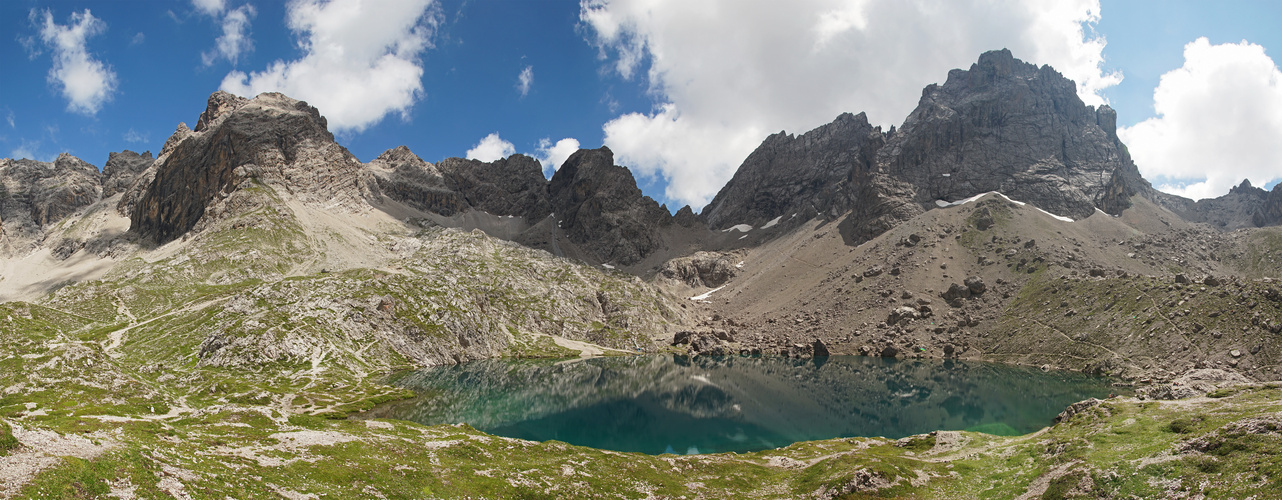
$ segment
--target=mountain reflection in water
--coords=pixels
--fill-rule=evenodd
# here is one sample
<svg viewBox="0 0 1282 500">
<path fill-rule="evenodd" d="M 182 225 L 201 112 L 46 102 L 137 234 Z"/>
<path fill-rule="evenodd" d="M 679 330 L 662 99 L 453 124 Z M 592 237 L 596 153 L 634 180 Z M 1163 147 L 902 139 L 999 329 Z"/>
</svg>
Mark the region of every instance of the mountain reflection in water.
<svg viewBox="0 0 1282 500">
<path fill-rule="evenodd" d="M 377 409 L 375 415 L 429 424 L 464 423 L 493 434 L 536 441 L 555 440 L 603 449 L 649 453 L 706 453 L 761 450 L 807 440 L 857 436 L 881 436 L 895 438 L 937 430 L 975 430 L 1005 435 L 1029 433 L 1050 424 L 1054 416 L 1075 401 L 1110 394 L 1110 380 L 1071 372 L 1055 372 L 989 363 L 840 356 L 802 360 L 770 357 L 638 356 L 563 361 L 531 360 L 486 360 L 413 372 L 393 382 L 421 393 L 421 397 Z"/>
</svg>

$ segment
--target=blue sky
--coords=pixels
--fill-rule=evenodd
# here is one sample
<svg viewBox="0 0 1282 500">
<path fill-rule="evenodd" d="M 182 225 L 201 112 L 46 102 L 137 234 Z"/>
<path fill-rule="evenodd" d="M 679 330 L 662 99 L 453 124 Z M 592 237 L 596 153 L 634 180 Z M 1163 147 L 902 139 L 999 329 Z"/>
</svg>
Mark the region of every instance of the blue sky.
<svg viewBox="0 0 1282 500">
<path fill-rule="evenodd" d="M 31 157 L 46 161 L 65 151 L 101 167 L 110 151 L 157 151 L 180 121 L 193 126 L 210 93 L 222 88 L 248 95 L 274 89 L 318 105 L 341 142 L 364 162 L 402 143 L 429 162 L 465 154 L 484 159 L 516 151 L 555 164 L 576 146 L 612 146 L 620 163 L 633 169 L 645 192 L 671 207 L 705 204 L 764 136 L 777 131 L 804 132 L 846 111 L 866 111 L 874 124 L 898 125 L 915 104 L 923 85 L 944 80 L 948 68 L 969 66 L 983 50 L 1009 47 L 1021 60 L 1052 65 L 1079 83 L 1079 94 L 1090 104 L 1109 103 L 1119 114 L 1122 135 L 1145 175 L 1165 190 L 1196 197 L 1218 195 L 1247 177 L 1258 185 L 1274 185 L 1282 172 L 1282 83 L 1273 57 L 1282 47 L 1282 5 L 1274 2 L 1058 1 L 1045 3 L 968 0 L 913 4 L 888 0 L 809 0 L 796 2 L 616 0 L 553 1 L 367 0 L 186 0 L 113 2 L 12 0 L 0 3 L 0 21 L 9 39 L 0 39 L 0 157 Z"/>
</svg>

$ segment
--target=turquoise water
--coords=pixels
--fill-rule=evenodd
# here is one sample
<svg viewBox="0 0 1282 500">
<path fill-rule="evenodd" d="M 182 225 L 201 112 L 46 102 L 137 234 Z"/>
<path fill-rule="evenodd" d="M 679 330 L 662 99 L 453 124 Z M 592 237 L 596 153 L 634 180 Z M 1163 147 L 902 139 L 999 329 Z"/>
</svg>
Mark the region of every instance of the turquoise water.
<svg viewBox="0 0 1282 500">
<path fill-rule="evenodd" d="M 859 436 L 900 437 L 937 430 L 969 430 L 1008 435 L 1032 432 L 1048 425 L 1068 404 L 1092 397 L 1105 397 L 1114 391 L 1110 380 L 1071 372 L 1043 372 L 1036 369 L 988 363 L 839 356 L 809 360 L 763 357 L 694 357 L 657 355 L 560 361 L 532 360 L 485 360 L 409 373 L 393 382 L 421 393 L 418 398 L 379 409 L 377 416 L 430 424 L 465 423 L 492 434 L 537 441 L 555 440 L 608 450 L 680 454 L 754 451 L 784 446 L 799 441 Z"/>
</svg>

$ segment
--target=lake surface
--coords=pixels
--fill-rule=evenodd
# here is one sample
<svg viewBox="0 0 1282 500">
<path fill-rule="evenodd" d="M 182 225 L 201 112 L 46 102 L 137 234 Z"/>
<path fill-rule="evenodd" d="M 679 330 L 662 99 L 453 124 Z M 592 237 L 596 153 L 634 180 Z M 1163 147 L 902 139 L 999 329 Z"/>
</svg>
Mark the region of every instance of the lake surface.
<svg viewBox="0 0 1282 500">
<path fill-rule="evenodd" d="M 859 436 L 901 437 L 937 430 L 972 430 L 1004 435 L 1026 434 L 1051 424 L 1054 417 L 1071 403 L 1116 392 L 1112 380 L 1080 374 L 987 363 L 933 360 L 899 360 L 873 357 L 837 356 L 807 360 L 767 357 L 723 357 L 657 355 L 560 361 L 538 360 L 485 360 L 409 373 L 392 382 L 420 393 L 420 397 L 377 409 L 377 416 L 408 420 L 426 424 L 465 423 L 491 434 L 537 441 L 555 440 L 596 448 L 654 454 L 740 452 L 776 448 L 800 441 Z"/>
</svg>

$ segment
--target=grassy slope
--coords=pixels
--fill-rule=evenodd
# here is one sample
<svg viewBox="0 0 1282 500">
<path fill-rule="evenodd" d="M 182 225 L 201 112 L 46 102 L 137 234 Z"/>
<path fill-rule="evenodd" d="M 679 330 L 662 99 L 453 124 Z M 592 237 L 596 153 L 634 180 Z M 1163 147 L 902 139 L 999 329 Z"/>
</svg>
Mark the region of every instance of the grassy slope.
<svg viewBox="0 0 1282 500">
<path fill-rule="evenodd" d="M 793 498 L 844 492 L 852 497 L 1011 498 L 1032 490 L 1042 499 L 1075 496 L 1232 498 L 1282 495 L 1282 444 L 1279 388 L 1259 386 L 1201 399 L 1170 402 L 1144 402 L 1128 399 L 1111 400 L 1043 432 L 1011 438 L 965 433 L 924 436 L 897 441 L 852 438 L 797 444 L 783 449 L 757 453 L 692 456 L 650 456 L 602 451 L 551 442 L 541 444 L 489 436 L 464 426 L 427 427 L 399 421 L 329 420 L 243 404 L 208 408 L 177 418 L 104 423 L 90 417 L 68 432 L 89 436 L 112 449 L 91 460 L 69 458 L 41 474 L 21 491 L 27 497 L 103 496 L 113 488 L 132 488 L 139 496 L 164 497 L 181 491 L 195 498 L 268 498 L 291 492 L 316 494 L 326 498 L 385 497 L 594 498 L 698 497 L 711 498 Z M 0 407 L 0 417 L 21 426 L 47 426 L 59 417 L 20 418 L 22 406 L 7 398 Z"/>
</svg>

